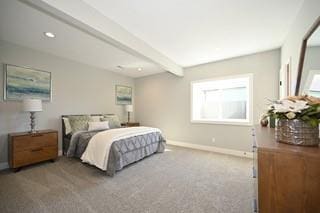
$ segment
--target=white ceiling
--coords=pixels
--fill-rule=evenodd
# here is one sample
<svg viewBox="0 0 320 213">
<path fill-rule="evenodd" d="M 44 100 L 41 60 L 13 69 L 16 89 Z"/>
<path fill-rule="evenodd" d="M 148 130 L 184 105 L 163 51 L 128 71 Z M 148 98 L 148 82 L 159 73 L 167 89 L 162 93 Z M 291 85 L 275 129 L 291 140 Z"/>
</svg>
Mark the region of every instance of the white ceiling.
<svg viewBox="0 0 320 213">
<path fill-rule="evenodd" d="M 288 31 L 302 4 L 303 0 L 187 0 L 163 0 L 159 1 L 141 0 L 83 0 L 89 5 L 95 8 L 107 17 L 115 21 L 137 37 L 143 40 L 160 52 L 167 56 L 178 64 L 185 67 L 233 57 L 248 54 L 280 47 L 281 46 Z"/>
<path fill-rule="evenodd" d="M 15 0 L 6 1 L 0 1 L 0 40 L 6 41 L 21 45 L 49 53 L 62 57 L 93 66 L 123 74 L 132 77 L 139 77 L 160 72 L 164 72 L 164 70 L 151 63 L 131 55 L 115 47 L 73 27 L 25 4 Z M 56 38 L 50 39 L 44 36 L 44 31 L 49 31 L 56 34 Z M 139 66 L 143 68 L 143 71 L 138 71 Z M 119 64 L 123 69 L 116 68 Z"/>
<path fill-rule="evenodd" d="M 133 35 L 139 38 L 180 66 L 186 67 L 248 54 L 280 47 L 301 5 L 303 0 L 212 0 L 163 0 L 159 1 L 141 0 L 82 0 L 67 4 L 69 9 L 76 4 L 83 4 L 85 9 L 95 8 L 94 12 L 103 14 L 102 18 L 108 18 L 120 25 L 129 32 L 128 39 L 135 42 Z M 110 43 L 105 42 L 70 25 L 28 5 L 16 0 L 2 0 L 0 4 L 0 39 L 49 53 L 72 60 L 132 77 L 139 77 L 166 71 L 146 58 L 149 56 L 142 57 L 131 54 L 123 49 L 119 49 Z M 56 34 L 56 38 L 48 39 L 43 35 L 43 31 L 50 31 Z M 43 0 L 33 0 L 33 2 L 46 2 Z M 138 67 L 142 67 L 143 71 L 138 71 Z M 120 65 L 123 69 L 116 68 Z"/>
</svg>

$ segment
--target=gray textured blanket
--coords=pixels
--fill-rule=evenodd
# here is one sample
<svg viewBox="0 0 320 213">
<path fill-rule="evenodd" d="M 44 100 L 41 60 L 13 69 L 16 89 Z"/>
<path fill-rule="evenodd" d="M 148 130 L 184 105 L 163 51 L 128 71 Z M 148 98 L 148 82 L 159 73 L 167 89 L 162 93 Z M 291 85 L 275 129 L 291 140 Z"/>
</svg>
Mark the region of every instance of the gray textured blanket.
<svg viewBox="0 0 320 213">
<path fill-rule="evenodd" d="M 155 132 L 146 134 L 127 138 L 116 141 L 111 145 L 106 173 L 110 176 L 114 175 L 116 171 L 121 170 L 125 166 L 142 159 L 154 153 L 163 152 L 165 148 L 165 141 L 160 132 Z M 68 157 L 76 157 L 80 158 L 85 150 L 90 140 L 93 136 L 102 131 L 81 131 L 76 133 L 72 136 L 67 154 Z M 107 131 L 113 131 L 111 130 L 104 130 Z"/>
</svg>

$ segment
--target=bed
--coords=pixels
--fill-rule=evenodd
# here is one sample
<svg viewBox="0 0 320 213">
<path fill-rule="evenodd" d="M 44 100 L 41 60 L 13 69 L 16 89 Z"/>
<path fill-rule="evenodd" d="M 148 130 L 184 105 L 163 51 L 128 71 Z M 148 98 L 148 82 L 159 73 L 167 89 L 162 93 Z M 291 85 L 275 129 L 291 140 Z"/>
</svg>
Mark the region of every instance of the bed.
<svg viewBox="0 0 320 213">
<path fill-rule="evenodd" d="M 81 159 L 85 163 L 91 164 L 104 171 L 105 171 L 108 176 L 113 176 L 118 171 L 129 165 L 155 153 L 162 153 L 165 148 L 165 140 L 160 130 L 156 128 L 146 127 L 131 127 L 125 128 L 121 127 L 117 128 L 97 130 L 90 130 L 84 129 L 70 133 L 71 132 L 66 132 L 66 124 L 65 119 L 75 116 L 87 116 L 94 117 L 111 116 L 114 114 L 92 114 L 90 115 L 63 115 L 62 120 L 63 154 L 68 157 L 73 157 Z"/>
</svg>

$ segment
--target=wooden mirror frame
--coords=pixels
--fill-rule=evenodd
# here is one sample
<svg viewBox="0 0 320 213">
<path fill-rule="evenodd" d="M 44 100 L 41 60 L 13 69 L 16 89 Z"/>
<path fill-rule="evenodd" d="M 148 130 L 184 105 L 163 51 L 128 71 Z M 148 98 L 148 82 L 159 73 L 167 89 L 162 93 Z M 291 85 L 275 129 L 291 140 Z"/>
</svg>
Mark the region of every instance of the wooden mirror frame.
<svg viewBox="0 0 320 213">
<path fill-rule="evenodd" d="M 319 16 L 311 27 L 308 31 L 306 35 L 304 37 L 302 43 L 300 54 L 298 69 L 297 82 L 296 81 L 295 95 L 299 95 L 300 86 L 301 84 L 301 80 L 303 69 L 304 62 L 306 50 L 307 48 L 307 44 L 308 40 L 311 36 L 316 30 L 320 25 L 320 16 Z"/>
</svg>

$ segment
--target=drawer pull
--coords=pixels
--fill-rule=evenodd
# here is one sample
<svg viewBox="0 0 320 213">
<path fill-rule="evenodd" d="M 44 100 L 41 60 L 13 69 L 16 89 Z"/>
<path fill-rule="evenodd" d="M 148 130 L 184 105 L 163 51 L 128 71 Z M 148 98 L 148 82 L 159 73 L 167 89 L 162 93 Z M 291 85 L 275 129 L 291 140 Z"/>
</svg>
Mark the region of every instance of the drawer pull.
<svg viewBox="0 0 320 213">
<path fill-rule="evenodd" d="M 39 148 L 37 149 L 32 149 L 31 152 L 36 152 L 44 150 L 42 149 L 44 148 Z"/>
<path fill-rule="evenodd" d="M 255 137 L 255 129 L 253 127 L 251 131 L 253 137 L 254 135 Z"/>
<path fill-rule="evenodd" d="M 252 170 L 253 174 L 252 177 L 255 178 L 256 178 L 257 174 L 256 176 L 256 170 L 253 166 Z"/>
<path fill-rule="evenodd" d="M 252 148 L 257 148 L 257 145 L 255 137 L 253 137 L 252 144 Z"/>
<path fill-rule="evenodd" d="M 255 198 L 253 201 L 253 211 L 254 213 L 258 212 L 257 200 Z"/>
<path fill-rule="evenodd" d="M 30 136 L 32 137 L 42 137 L 44 135 L 40 134 L 36 134 L 34 135 Z"/>
</svg>

